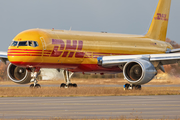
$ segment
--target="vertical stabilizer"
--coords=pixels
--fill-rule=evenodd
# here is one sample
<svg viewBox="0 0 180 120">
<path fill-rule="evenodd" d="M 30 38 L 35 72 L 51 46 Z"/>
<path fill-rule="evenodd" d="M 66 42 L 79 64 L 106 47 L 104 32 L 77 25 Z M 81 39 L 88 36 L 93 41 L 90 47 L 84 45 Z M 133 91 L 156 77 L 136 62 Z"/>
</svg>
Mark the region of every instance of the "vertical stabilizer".
<svg viewBox="0 0 180 120">
<path fill-rule="evenodd" d="M 153 39 L 164 41 L 166 40 L 167 26 L 168 28 L 169 15 L 171 3 L 171 0 L 159 0 L 159 2 L 154 15 L 153 19 L 148 32 L 145 36 Z"/>
</svg>

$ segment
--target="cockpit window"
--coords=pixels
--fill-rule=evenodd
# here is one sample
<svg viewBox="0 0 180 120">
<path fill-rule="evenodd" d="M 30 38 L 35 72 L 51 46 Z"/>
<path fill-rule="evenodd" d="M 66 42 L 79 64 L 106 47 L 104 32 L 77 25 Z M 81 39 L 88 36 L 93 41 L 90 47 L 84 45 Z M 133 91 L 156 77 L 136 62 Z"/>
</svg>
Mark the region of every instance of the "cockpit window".
<svg viewBox="0 0 180 120">
<path fill-rule="evenodd" d="M 29 45 L 29 46 L 33 47 L 37 47 L 38 45 L 39 44 L 35 41 L 28 41 Z"/>
<path fill-rule="evenodd" d="M 38 45 L 38 44 L 35 40 L 34 42 L 34 47 L 37 47 Z"/>
<path fill-rule="evenodd" d="M 29 46 L 35 47 L 34 46 L 32 41 L 29 41 Z"/>
<path fill-rule="evenodd" d="M 28 46 L 28 41 L 20 41 L 18 45 L 19 46 Z"/>
<path fill-rule="evenodd" d="M 12 46 L 17 46 L 18 42 L 17 41 L 13 41 L 11 45 Z"/>
<path fill-rule="evenodd" d="M 11 44 L 11 46 L 19 46 L 17 47 L 22 46 L 28 46 L 35 47 L 39 46 L 37 41 L 13 41 Z"/>
</svg>

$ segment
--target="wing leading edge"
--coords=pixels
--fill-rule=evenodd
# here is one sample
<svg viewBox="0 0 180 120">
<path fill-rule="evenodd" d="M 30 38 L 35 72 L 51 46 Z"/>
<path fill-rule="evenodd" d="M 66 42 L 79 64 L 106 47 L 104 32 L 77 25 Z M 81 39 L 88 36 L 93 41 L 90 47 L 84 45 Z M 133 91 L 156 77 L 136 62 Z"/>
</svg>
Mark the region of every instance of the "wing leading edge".
<svg viewBox="0 0 180 120">
<path fill-rule="evenodd" d="M 8 61 L 7 52 L 0 52 L 0 59 L 2 62 L 6 64 L 6 61 Z"/>
</svg>

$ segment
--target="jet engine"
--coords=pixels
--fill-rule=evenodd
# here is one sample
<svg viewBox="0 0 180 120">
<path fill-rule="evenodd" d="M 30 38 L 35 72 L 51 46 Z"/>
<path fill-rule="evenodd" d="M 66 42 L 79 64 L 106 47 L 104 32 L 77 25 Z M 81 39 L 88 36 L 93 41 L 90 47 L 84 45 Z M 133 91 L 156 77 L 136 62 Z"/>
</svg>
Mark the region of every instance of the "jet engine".
<svg viewBox="0 0 180 120">
<path fill-rule="evenodd" d="M 31 72 L 28 72 L 26 69 L 26 68 L 19 67 L 14 65 L 10 63 L 7 69 L 7 72 L 8 76 L 12 81 L 16 83 L 23 84 L 30 83 L 31 79 L 32 79 L 31 74 Z"/>
<path fill-rule="evenodd" d="M 156 69 L 155 68 L 152 63 L 146 60 L 141 59 L 137 59 L 132 61 L 131 61 L 125 64 L 124 69 L 123 67 L 123 72 L 124 76 L 128 81 L 129 82 L 132 84 L 139 85 L 147 83 L 152 80 L 157 73 Z"/>
</svg>

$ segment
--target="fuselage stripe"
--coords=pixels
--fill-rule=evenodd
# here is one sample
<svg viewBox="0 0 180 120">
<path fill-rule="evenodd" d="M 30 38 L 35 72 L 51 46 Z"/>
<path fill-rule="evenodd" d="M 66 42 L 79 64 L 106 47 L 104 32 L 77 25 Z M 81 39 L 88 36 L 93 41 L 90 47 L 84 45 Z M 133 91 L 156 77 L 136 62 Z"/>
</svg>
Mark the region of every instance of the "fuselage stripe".
<svg viewBox="0 0 180 120">
<path fill-rule="evenodd" d="M 38 54 L 42 54 L 42 52 L 8 52 L 8 54 L 11 53 L 33 53 Z"/>
<path fill-rule="evenodd" d="M 14 50 L 17 51 L 42 51 L 44 50 L 39 50 L 27 49 L 8 49 L 8 51 Z"/>
<path fill-rule="evenodd" d="M 8 54 L 8 56 L 43 56 L 41 55 L 29 54 Z"/>
</svg>

